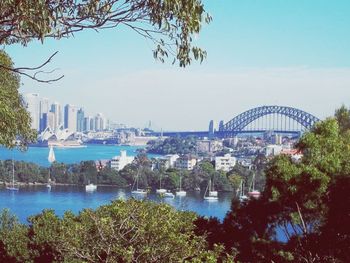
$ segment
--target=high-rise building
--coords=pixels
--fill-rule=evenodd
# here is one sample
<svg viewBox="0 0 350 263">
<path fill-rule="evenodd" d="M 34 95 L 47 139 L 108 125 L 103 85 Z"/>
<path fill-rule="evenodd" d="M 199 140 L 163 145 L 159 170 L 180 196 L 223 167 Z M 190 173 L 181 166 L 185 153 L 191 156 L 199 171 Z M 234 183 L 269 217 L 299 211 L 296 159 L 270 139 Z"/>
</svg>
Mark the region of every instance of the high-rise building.
<svg viewBox="0 0 350 263">
<path fill-rule="evenodd" d="M 213 120 L 211 120 L 209 124 L 209 137 L 210 139 L 214 137 L 215 131 L 215 124 Z"/>
<path fill-rule="evenodd" d="M 102 113 L 98 113 L 95 117 L 95 130 L 97 131 L 101 131 L 105 129 L 105 120 Z"/>
<path fill-rule="evenodd" d="M 62 108 L 60 104 L 58 102 L 54 102 L 51 106 L 51 111 L 54 115 L 54 126 L 52 127 L 51 128 L 55 130 L 62 124 L 63 124 L 62 112 Z"/>
<path fill-rule="evenodd" d="M 222 119 L 219 124 L 219 130 L 223 129 L 224 127 L 224 122 Z"/>
<path fill-rule="evenodd" d="M 94 118 L 91 118 L 90 121 L 90 131 L 95 131 L 95 123 Z"/>
<path fill-rule="evenodd" d="M 53 131 L 55 128 L 54 129 L 55 125 L 55 113 L 54 113 L 50 111 L 50 113 L 49 111 L 46 115 L 46 127 L 50 127 Z"/>
<path fill-rule="evenodd" d="M 31 120 L 31 128 L 36 130 L 39 131 L 40 129 L 40 99 L 39 94 L 31 93 L 27 94 L 24 94 L 23 97 L 27 110 L 30 114 Z"/>
<path fill-rule="evenodd" d="M 42 131 L 46 129 L 47 125 L 47 123 L 45 119 L 43 118 L 47 118 L 47 115 L 50 109 L 49 106 L 49 100 L 46 98 L 39 98 L 39 107 L 40 125 L 40 131 Z M 51 128 L 53 128 L 52 125 Z"/>
<path fill-rule="evenodd" d="M 90 124 L 91 116 L 86 116 L 87 117 L 84 117 L 83 129 L 84 131 L 88 131 L 92 130 L 90 128 Z"/>
<path fill-rule="evenodd" d="M 77 130 L 77 109 L 75 106 L 68 104 L 64 107 L 64 127 L 70 131 L 71 132 L 76 132 Z"/>
<path fill-rule="evenodd" d="M 77 130 L 78 132 L 82 132 L 85 131 L 84 128 L 84 111 L 81 107 L 77 112 Z"/>
</svg>

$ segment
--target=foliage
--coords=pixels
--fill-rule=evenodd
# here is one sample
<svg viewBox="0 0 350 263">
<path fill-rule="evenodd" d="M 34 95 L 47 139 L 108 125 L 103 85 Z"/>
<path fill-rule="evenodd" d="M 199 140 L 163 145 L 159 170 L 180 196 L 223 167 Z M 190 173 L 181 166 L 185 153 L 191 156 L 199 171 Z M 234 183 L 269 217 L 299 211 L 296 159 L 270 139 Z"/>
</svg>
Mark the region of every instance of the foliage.
<svg viewBox="0 0 350 263">
<path fill-rule="evenodd" d="M 148 145 L 147 152 L 149 153 L 160 154 L 195 154 L 196 152 L 196 143 L 197 139 L 194 137 L 190 136 L 185 138 L 177 137 L 166 138 L 165 140 L 154 140 L 149 142 Z"/>
<path fill-rule="evenodd" d="M 258 201 L 253 199 L 246 203 L 240 203 L 233 199 L 231 211 L 226 215 L 223 223 L 219 224 L 208 220 L 197 224 L 197 233 L 205 233 L 206 227 L 211 231 L 207 237 L 209 244 L 218 243 L 224 244 L 226 252 L 237 254 L 237 259 L 243 262 L 349 262 L 350 258 L 347 252 L 350 246 L 350 233 L 347 227 L 350 221 L 349 205 L 350 175 L 349 164 L 350 154 L 350 133 L 347 125 L 350 121 L 350 115 L 347 115 L 348 110 L 344 108 L 338 110 L 334 119 L 330 118 L 316 124 L 312 130 L 304 134 L 297 145 L 304 155 L 300 162 L 293 162 L 289 156 L 277 156 L 268 165 L 266 169 L 266 184 L 262 196 Z M 237 173 L 233 171 L 232 175 L 236 177 Z"/>
<path fill-rule="evenodd" d="M 168 205 L 130 199 L 126 201 L 119 200 L 100 207 L 96 210 L 86 209 L 76 215 L 66 212 L 62 219 L 56 216 L 52 210 L 45 210 L 40 214 L 29 218 L 29 226 L 22 225 L 12 219 L 6 210 L 0 217 L 0 233 L 1 237 L 0 258 L 5 259 L 11 259 L 12 262 L 134 262 L 215 262 L 222 250 L 220 246 L 214 245 L 209 250 L 204 238 L 195 234 L 193 221 L 197 218 L 194 213 L 177 211 Z"/>
<path fill-rule="evenodd" d="M 202 49 L 192 45 L 193 35 L 199 33 L 203 23 L 209 23 L 212 19 L 205 11 L 203 5 L 200 0 L 189 0 L 185 1 L 177 0 L 92 0 L 81 1 L 61 0 L 38 1 L 26 0 L 17 1 L 12 0 L 1 0 L 0 5 L 1 14 L 0 21 L 0 45 L 8 45 L 19 43 L 25 46 L 33 39 L 43 40 L 48 37 L 58 39 L 71 36 L 80 31 L 88 29 L 98 30 L 119 27 L 123 25 L 131 29 L 154 42 L 154 56 L 162 61 L 170 55 L 183 67 L 191 63 L 192 58 L 203 60 L 206 54 Z"/>
<path fill-rule="evenodd" d="M 341 133 L 343 133 L 350 130 L 350 110 L 348 109 L 343 105 L 342 106 L 342 107 L 336 110 L 335 113 L 335 117 L 339 125 Z"/>
<path fill-rule="evenodd" d="M 36 137 L 35 132 L 31 128 L 30 124 L 31 120 L 29 113 L 27 112 L 22 98 L 18 91 L 20 82 L 18 74 L 4 69 L 0 67 L 0 144 L 10 148 L 14 147 L 19 143 L 19 148 L 24 149 L 27 147 L 28 143 L 33 142 Z M 0 65 L 4 65 L 9 68 L 13 68 L 13 64 L 9 56 L 2 50 L 0 50 Z"/>
</svg>

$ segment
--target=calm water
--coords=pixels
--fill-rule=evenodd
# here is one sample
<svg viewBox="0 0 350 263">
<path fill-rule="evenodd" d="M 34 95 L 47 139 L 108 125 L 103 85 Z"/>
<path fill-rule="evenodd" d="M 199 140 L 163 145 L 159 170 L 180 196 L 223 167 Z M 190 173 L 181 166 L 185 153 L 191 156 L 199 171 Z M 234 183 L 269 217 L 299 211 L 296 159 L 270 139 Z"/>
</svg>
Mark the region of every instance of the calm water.
<svg viewBox="0 0 350 263">
<path fill-rule="evenodd" d="M 84 208 L 96 208 L 101 205 L 106 204 L 115 199 L 126 199 L 131 197 L 130 190 L 124 189 L 119 189 L 115 187 L 105 187 L 99 186 L 96 192 L 90 193 L 86 193 L 84 187 L 74 186 L 53 186 L 50 191 L 44 186 L 28 186 L 20 188 L 19 192 L 12 192 L 5 189 L 4 187 L 0 188 L 0 209 L 7 208 L 14 212 L 23 224 L 28 216 L 39 213 L 46 208 L 53 208 L 57 214 L 61 216 L 67 209 L 77 213 Z M 219 193 L 219 200 L 212 202 L 203 200 L 203 193 L 195 192 L 190 192 L 186 197 L 178 198 L 160 198 L 154 193 L 149 194 L 146 198 L 157 202 L 163 202 L 171 205 L 177 209 L 194 211 L 200 215 L 207 216 L 215 216 L 222 219 L 230 207 L 232 197 L 232 193 Z"/>
<path fill-rule="evenodd" d="M 137 150 L 143 147 L 128 146 L 88 145 L 87 147 L 77 148 L 54 148 L 56 160 L 58 162 L 69 164 L 72 163 L 78 163 L 85 160 L 105 160 L 110 159 L 115 156 L 120 154 L 120 150 L 127 150 L 127 155 L 134 156 L 138 154 Z M 49 148 L 45 147 L 29 147 L 27 151 L 23 152 L 16 150 L 12 151 L 2 147 L 0 149 L 0 160 L 12 159 L 12 157 L 16 160 L 20 160 L 28 162 L 33 162 L 39 165 L 44 166 L 49 166 L 49 163 L 47 159 L 49 151 Z M 149 157 L 155 157 L 158 155 L 149 155 Z"/>
<path fill-rule="evenodd" d="M 53 186 L 50 192 L 45 186 L 28 186 L 22 188 L 17 192 L 10 192 L 4 188 L 0 188 L 0 209 L 8 208 L 17 215 L 21 222 L 25 223 L 27 217 L 41 212 L 44 208 L 51 208 L 55 210 L 56 214 L 61 215 L 68 209 L 76 213 L 85 208 L 96 208 L 101 205 L 109 203 L 111 200 L 130 197 L 130 190 L 120 189 L 113 187 L 98 187 L 97 191 L 93 193 L 86 193 L 84 187 L 74 186 Z M 164 202 L 169 204 L 180 210 L 190 210 L 204 216 L 215 216 L 222 219 L 230 208 L 232 196 L 232 193 L 220 193 L 218 202 L 209 202 L 203 200 L 203 194 L 198 192 L 188 193 L 188 197 L 171 199 L 161 199 L 155 194 L 151 194 L 146 198 L 158 202 Z M 128 155 L 133 156 L 137 155 L 137 150 L 141 147 L 123 146 L 89 145 L 87 147 L 81 148 L 55 148 L 56 161 L 66 163 L 77 163 L 84 160 L 101 160 L 110 159 L 114 156 L 119 154 L 121 150 L 126 150 Z M 21 152 L 17 150 L 12 151 L 4 148 L 0 148 L 0 160 L 12 159 L 33 162 L 42 166 L 50 166 L 47 160 L 49 148 L 33 147 L 29 147 L 28 152 Z M 149 157 L 155 157 L 158 155 L 149 155 Z"/>
</svg>

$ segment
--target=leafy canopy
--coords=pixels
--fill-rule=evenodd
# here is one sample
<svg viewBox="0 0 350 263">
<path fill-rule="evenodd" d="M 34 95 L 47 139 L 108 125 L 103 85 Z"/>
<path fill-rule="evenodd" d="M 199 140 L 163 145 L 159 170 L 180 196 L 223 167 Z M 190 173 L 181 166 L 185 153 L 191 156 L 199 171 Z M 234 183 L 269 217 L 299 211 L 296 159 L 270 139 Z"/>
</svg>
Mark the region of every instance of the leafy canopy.
<svg viewBox="0 0 350 263">
<path fill-rule="evenodd" d="M 19 146 L 23 149 L 31 142 L 35 139 L 35 132 L 30 127 L 31 118 L 29 114 L 26 110 L 24 103 L 21 96 L 18 91 L 19 87 L 19 77 L 17 73 L 6 70 L 0 67 L 0 144 L 11 148 L 16 146 L 16 140 L 18 139 Z M 0 64 L 4 65 L 7 67 L 12 68 L 13 64 L 9 56 L 5 52 L 0 50 Z"/>
<path fill-rule="evenodd" d="M 43 41 L 48 37 L 59 39 L 63 37 L 69 37 L 80 31 L 87 29 L 97 30 L 117 27 L 123 25 L 135 31 L 144 37 L 153 41 L 155 45 L 154 52 L 154 57 L 158 58 L 163 62 L 165 57 L 172 56 L 174 64 L 177 60 L 180 66 L 184 67 L 190 64 L 192 59 L 198 59 L 202 61 L 206 55 L 205 51 L 193 45 L 193 36 L 199 32 L 203 23 L 209 23 L 212 19 L 205 11 L 201 0 L 80 0 L 19 0 L 1 0 L 0 5 L 0 45 L 8 45 L 19 43 L 25 46 L 30 41 L 36 39 Z"/>
</svg>

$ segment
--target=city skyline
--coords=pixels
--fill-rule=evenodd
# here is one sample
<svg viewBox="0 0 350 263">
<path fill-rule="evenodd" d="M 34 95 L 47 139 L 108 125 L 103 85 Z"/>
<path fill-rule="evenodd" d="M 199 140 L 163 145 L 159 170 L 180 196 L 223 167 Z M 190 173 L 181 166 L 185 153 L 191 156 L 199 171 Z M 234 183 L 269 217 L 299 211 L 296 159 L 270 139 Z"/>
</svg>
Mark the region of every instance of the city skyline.
<svg viewBox="0 0 350 263">
<path fill-rule="evenodd" d="M 28 65 L 28 61 L 39 64 L 55 51 L 60 51 L 48 67 L 50 69 L 59 68 L 58 75 L 64 74 L 66 78 L 50 85 L 40 84 L 22 77 L 21 93 L 39 93 L 46 97 L 53 97 L 60 101 L 67 101 L 67 95 L 73 105 L 82 105 L 94 112 L 104 112 L 108 118 L 134 127 L 144 127 L 150 119 L 156 129 L 171 130 L 206 130 L 210 119 L 227 121 L 246 110 L 260 105 L 273 105 L 292 106 L 309 112 L 322 119 L 333 114 L 335 109 L 343 104 L 349 106 L 350 96 L 350 55 L 347 51 L 350 41 L 346 30 L 350 22 L 348 15 L 350 4 L 346 1 L 337 1 L 337 5 L 324 0 L 318 1 L 304 1 L 285 3 L 270 0 L 263 3 L 256 1 L 222 1 L 218 3 L 204 1 L 207 10 L 213 17 L 213 22 L 205 27 L 197 38 L 198 44 L 208 51 L 208 57 L 201 66 L 195 62 L 190 67 L 183 69 L 154 61 L 152 57 L 152 45 L 135 33 L 121 27 L 115 31 L 111 30 L 102 31 L 98 34 L 90 31 L 77 34 L 75 38 L 60 41 L 48 40 L 41 44 L 34 42 L 24 49 L 18 46 L 7 47 L 6 51 L 13 57 L 16 65 Z"/>
<path fill-rule="evenodd" d="M 32 119 L 31 128 L 41 132 L 49 128 L 53 131 L 56 131 L 60 129 L 66 129 L 71 132 L 78 132 L 101 131 L 107 129 L 109 129 L 110 121 L 104 117 L 103 113 L 86 114 L 83 106 L 77 106 L 69 103 L 61 104 L 54 100 L 50 101 L 47 97 L 42 97 L 37 93 L 26 93 L 22 95 L 26 107 Z"/>
</svg>

